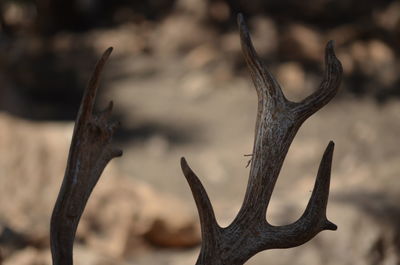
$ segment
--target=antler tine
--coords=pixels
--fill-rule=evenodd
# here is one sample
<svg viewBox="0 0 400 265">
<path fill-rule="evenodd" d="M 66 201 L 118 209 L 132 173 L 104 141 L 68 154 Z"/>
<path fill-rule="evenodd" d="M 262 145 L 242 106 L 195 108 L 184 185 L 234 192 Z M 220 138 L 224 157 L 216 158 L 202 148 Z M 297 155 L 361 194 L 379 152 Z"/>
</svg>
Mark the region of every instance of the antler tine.
<svg viewBox="0 0 400 265">
<path fill-rule="evenodd" d="M 329 195 L 330 182 L 331 176 L 331 171 L 334 148 L 334 142 L 330 141 L 325 151 L 321 160 L 313 190 L 312 194 L 306 209 L 300 220 L 304 220 L 305 223 L 314 224 L 321 230 L 336 230 L 337 226 L 330 222 L 326 218 L 326 212 Z"/>
<path fill-rule="evenodd" d="M 327 43 L 325 51 L 325 68 L 324 77 L 318 89 L 299 103 L 296 103 L 297 106 L 293 110 L 297 115 L 299 120 L 304 121 L 313 114 L 324 106 L 337 94 L 340 84 L 343 70 L 340 61 L 336 58 L 334 48 L 334 41 L 331 40 Z"/>
<path fill-rule="evenodd" d="M 53 263 L 55 265 L 73 265 L 73 244 L 77 227 L 81 216 L 91 193 L 107 163 L 113 158 L 122 155 L 122 151 L 112 146 L 111 142 L 114 131 L 116 127 L 116 123 L 110 123 L 108 120 L 112 107 L 112 103 L 100 116 L 93 115 L 93 109 L 97 90 L 102 69 L 113 48 L 109 48 L 105 52 L 97 64 L 87 87 L 84 93 L 76 121 L 70 148 L 66 171 L 56 203 L 52 214 L 51 223 L 50 240 Z"/>
<path fill-rule="evenodd" d="M 249 180 L 244 201 L 240 210 L 234 222 L 240 222 L 247 223 L 250 219 L 256 220 L 260 223 L 265 222 L 265 213 L 284 159 L 291 143 L 297 131 L 301 124 L 297 123 L 292 111 L 294 104 L 285 98 L 279 85 L 273 76 L 266 69 L 256 53 L 251 41 L 249 32 L 241 14 L 238 14 L 238 22 L 241 39 L 243 54 L 254 82 L 258 96 L 258 108 L 256 122 L 254 143 L 251 163 Z"/>
<path fill-rule="evenodd" d="M 256 89 L 258 94 L 259 100 L 267 100 L 269 99 L 273 101 L 285 101 L 285 98 L 283 94 L 280 86 L 271 73 L 267 69 L 259 57 L 253 46 L 249 32 L 248 28 L 241 13 L 239 13 L 237 17 L 237 21 L 239 29 L 242 49 L 243 54 L 246 62 L 250 70 L 251 76 Z"/>
<path fill-rule="evenodd" d="M 204 247 L 211 248 L 214 244 L 212 241 L 216 236 L 220 229 L 220 228 L 216 220 L 213 208 L 206 191 L 201 182 L 196 175 L 189 166 L 184 158 L 182 156 L 181 161 L 181 167 L 185 177 L 191 189 L 197 207 L 200 220 L 202 237 Z M 209 254 L 209 251 L 204 252 Z"/>
<path fill-rule="evenodd" d="M 99 61 L 97 63 L 88 84 L 84 92 L 77 119 L 79 123 L 80 119 L 87 120 L 92 113 L 94 108 L 95 100 L 99 84 L 99 80 L 104 66 L 113 50 L 110 46 L 103 54 Z M 111 107 L 112 109 L 112 104 Z"/>
<path fill-rule="evenodd" d="M 338 226 L 327 220 L 326 213 L 329 191 L 332 160 L 334 148 L 334 143 L 331 141 L 328 145 L 323 155 L 319 168 L 312 195 L 305 211 L 298 221 L 292 224 L 284 226 L 268 226 L 264 227 L 263 239 L 261 241 L 263 245 L 262 249 L 279 248 L 289 248 L 298 246 L 308 241 L 318 233 L 324 230 L 336 230 Z"/>
</svg>

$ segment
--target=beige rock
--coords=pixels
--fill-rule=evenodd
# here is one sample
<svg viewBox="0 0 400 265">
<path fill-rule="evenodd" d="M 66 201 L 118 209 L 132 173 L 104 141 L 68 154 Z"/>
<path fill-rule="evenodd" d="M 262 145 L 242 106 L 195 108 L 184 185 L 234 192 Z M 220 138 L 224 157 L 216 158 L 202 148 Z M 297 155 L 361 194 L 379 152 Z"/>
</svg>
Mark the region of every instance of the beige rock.
<svg viewBox="0 0 400 265">
<path fill-rule="evenodd" d="M 297 101 L 302 99 L 304 94 L 309 94 L 313 91 L 306 91 L 307 87 L 305 84 L 306 82 L 306 78 L 305 73 L 300 64 L 295 62 L 289 62 L 281 64 L 278 68 L 277 73 L 277 78 L 281 84 L 281 85 L 289 99 Z"/>
<path fill-rule="evenodd" d="M 251 33 L 253 43 L 256 48 L 257 52 L 260 56 L 268 56 L 275 55 L 278 47 L 279 39 L 277 28 L 275 22 L 271 19 L 267 17 L 263 17 L 259 16 L 252 19 L 250 21 L 251 30 L 252 34 Z M 238 44 L 239 42 L 237 39 L 236 41 Z"/>
<path fill-rule="evenodd" d="M 29 248 L 22 251 L 19 251 L 7 259 L 4 263 L 4 265 L 9 265 L 13 264 L 18 265 L 30 265 L 37 264 L 37 250 L 33 248 Z"/>
<path fill-rule="evenodd" d="M 150 38 L 150 42 L 153 46 L 152 47 L 158 56 L 170 56 L 178 52 L 186 51 L 210 41 L 213 35 L 209 30 L 203 27 L 189 16 L 187 15 L 176 15 L 174 16 L 170 16 L 164 20 L 156 30 L 155 30 Z"/>
<path fill-rule="evenodd" d="M 316 30 L 305 25 L 297 24 L 291 24 L 285 32 L 282 38 L 282 48 L 284 53 L 290 54 L 290 56 L 293 56 L 293 59 L 302 59 L 320 61 L 323 53 L 324 44 L 319 33 Z"/>
</svg>

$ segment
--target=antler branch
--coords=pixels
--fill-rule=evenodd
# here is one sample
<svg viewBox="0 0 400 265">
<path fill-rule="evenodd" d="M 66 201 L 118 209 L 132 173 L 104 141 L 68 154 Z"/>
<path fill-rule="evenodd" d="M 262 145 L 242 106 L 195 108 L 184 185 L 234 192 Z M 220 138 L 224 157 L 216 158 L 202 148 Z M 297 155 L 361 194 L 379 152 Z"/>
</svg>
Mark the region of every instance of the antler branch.
<svg viewBox="0 0 400 265">
<path fill-rule="evenodd" d="M 220 228 L 216 221 L 214 212 L 213 208 L 206 191 L 201 182 L 196 175 L 189 166 L 186 161 L 185 158 L 181 158 L 181 167 L 184 174 L 190 187 L 198 209 L 201 226 L 201 230 L 202 232 L 203 238 L 214 238 Z M 214 235 L 210 237 L 206 235 Z"/>
<path fill-rule="evenodd" d="M 243 54 L 246 62 L 250 70 L 250 73 L 256 89 L 260 99 L 279 100 L 283 100 L 284 96 L 280 86 L 275 79 L 269 72 L 266 68 L 263 63 L 259 58 L 254 48 L 251 40 L 249 31 L 244 21 L 242 14 L 238 14 L 238 23 Z"/>
<path fill-rule="evenodd" d="M 219 228 L 218 232 L 208 233 L 203 233 L 203 242 L 201 252 L 196 265 L 240 265 L 258 252 L 268 249 L 293 247 L 305 243 L 322 230 L 335 230 L 337 226 L 327 220 L 326 215 L 326 209 L 329 192 L 330 175 L 334 144 L 330 142 L 323 156 L 317 176 L 314 189 L 306 210 L 300 219 L 292 224 L 284 226 L 272 226 L 266 220 L 266 212 L 274 188 L 289 147 L 302 123 L 310 116 L 329 102 L 337 93 L 341 78 L 342 70 L 341 64 L 335 56 L 332 41 L 328 43 L 326 50 L 326 68 L 323 80 L 318 90 L 299 103 L 292 102 L 286 99 L 279 85 L 275 79 L 264 66 L 253 47 L 248 30 L 242 15 L 238 14 L 238 22 L 243 53 L 258 95 L 258 109 L 255 132 L 255 137 L 248 184 L 244 200 L 241 209 L 231 225 L 225 228 Z M 214 213 L 205 191 L 199 180 L 195 177 L 195 181 L 189 181 L 198 208 L 203 231 L 214 231 L 215 224 Z M 206 249 L 213 249 L 208 255 L 204 255 Z M 188 170 L 183 167 L 186 178 L 188 179 Z M 204 205 L 198 202 L 204 200 Z"/>
<path fill-rule="evenodd" d="M 329 193 L 329 188 L 334 144 L 331 140 L 327 147 L 322 158 L 311 197 L 305 211 L 299 220 L 292 224 L 284 226 L 266 226 L 263 234 L 264 236 L 262 240 L 264 249 L 279 248 L 289 248 L 298 246 L 305 243 L 314 237 L 318 232 L 325 230 L 336 230 L 337 226 L 326 219 L 326 211 Z"/>
<path fill-rule="evenodd" d="M 91 193 L 106 165 L 111 159 L 122 155 L 122 151 L 112 146 L 111 142 L 114 131 L 118 127 L 118 123 L 111 123 L 109 120 L 113 105 L 111 101 L 105 111 L 97 115 L 93 115 L 93 110 L 100 77 L 104 65 L 112 51 L 112 48 L 108 48 L 105 52 L 97 64 L 87 87 L 85 90 L 74 128 L 65 175 L 63 181 L 53 212 L 51 220 L 51 229 L 50 236 L 52 256 L 54 265 L 73 265 L 73 244 L 77 227 L 81 216 Z"/>
<path fill-rule="evenodd" d="M 336 58 L 334 50 L 334 43 L 332 40 L 327 43 L 325 51 L 325 68 L 324 77 L 320 85 L 319 89 L 299 103 L 297 103 L 297 107 L 294 108 L 294 112 L 297 113 L 299 119 L 305 120 L 328 103 L 336 94 L 338 90 L 341 81 L 342 73 L 342 67 L 340 61 Z"/>
</svg>

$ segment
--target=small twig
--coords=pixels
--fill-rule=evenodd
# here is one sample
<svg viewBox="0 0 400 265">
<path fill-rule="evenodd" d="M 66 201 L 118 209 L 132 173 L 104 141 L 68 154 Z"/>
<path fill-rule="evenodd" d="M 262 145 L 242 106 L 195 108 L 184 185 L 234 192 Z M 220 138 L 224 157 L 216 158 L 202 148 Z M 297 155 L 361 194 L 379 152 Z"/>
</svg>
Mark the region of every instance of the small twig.
<svg viewBox="0 0 400 265">
<path fill-rule="evenodd" d="M 248 160 L 246 165 L 245 168 L 248 168 L 251 163 L 253 158 L 250 159 Z M 251 156 L 251 157 L 254 155 L 252 154 L 244 154 L 244 157 L 248 157 Z"/>
</svg>

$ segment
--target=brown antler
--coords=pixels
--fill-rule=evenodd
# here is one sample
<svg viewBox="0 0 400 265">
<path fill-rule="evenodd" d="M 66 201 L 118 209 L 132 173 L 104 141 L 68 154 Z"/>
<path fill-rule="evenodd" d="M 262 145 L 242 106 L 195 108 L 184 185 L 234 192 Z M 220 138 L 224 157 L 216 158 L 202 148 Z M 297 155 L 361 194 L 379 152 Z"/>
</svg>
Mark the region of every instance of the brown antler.
<svg viewBox="0 0 400 265">
<path fill-rule="evenodd" d="M 105 52 L 97 64 L 84 94 L 76 121 L 70 148 L 66 171 L 63 181 L 53 212 L 51 220 L 51 229 L 50 236 L 52 257 L 54 265 L 73 265 L 73 244 L 77 227 L 81 216 L 91 193 L 105 167 L 111 159 L 122 155 L 122 151 L 111 146 L 111 140 L 118 123 L 109 123 L 109 119 L 113 105 L 111 101 L 109 105 L 103 112 L 98 115 L 93 115 L 93 110 L 101 72 L 108 58 L 112 51 L 112 48 L 108 48 Z"/>
<path fill-rule="evenodd" d="M 272 226 L 266 220 L 266 211 L 277 179 L 290 145 L 302 123 L 310 116 L 325 105 L 336 95 L 341 79 L 342 71 L 341 62 L 335 57 L 332 40 L 327 44 L 325 57 L 326 67 L 324 77 L 319 89 L 299 103 L 292 102 L 286 99 L 279 85 L 275 79 L 264 66 L 253 47 L 247 27 L 241 14 L 239 14 L 238 21 L 243 54 L 249 68 L 258 96 L 258 109 L 255 133 L 255 137 L 248 184 L 243 204 L 238 214 L 232 223 L 227 228 L 221 228 L 216 221 L 212 206 L 205 190 L 200 181 L 182 157 L 181 163 L 182 169 L 192 191 L 199 213 L 203 240 L 197 265 L 241 265 L 258 252 L 268 249 L 294 247 L 305 243 L 322 230 L 336 230 L 337 226 L 326 219 L 326 210 L 329 192 L 330 176 L 334 142 L 329 142 L 321 161 L 313 192 L 307 207 L 300 219 L 292 224 L 283 226 Z"/>
</svg>

